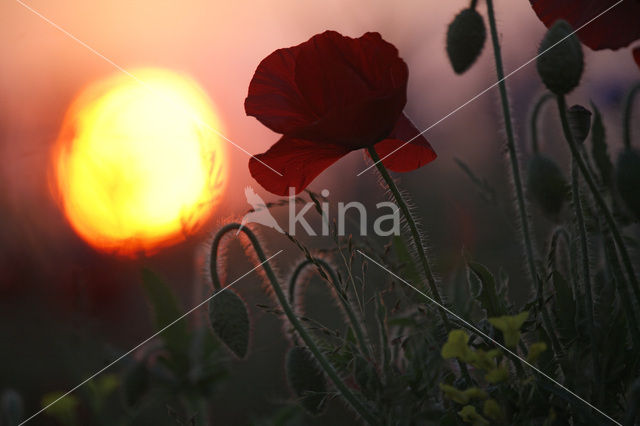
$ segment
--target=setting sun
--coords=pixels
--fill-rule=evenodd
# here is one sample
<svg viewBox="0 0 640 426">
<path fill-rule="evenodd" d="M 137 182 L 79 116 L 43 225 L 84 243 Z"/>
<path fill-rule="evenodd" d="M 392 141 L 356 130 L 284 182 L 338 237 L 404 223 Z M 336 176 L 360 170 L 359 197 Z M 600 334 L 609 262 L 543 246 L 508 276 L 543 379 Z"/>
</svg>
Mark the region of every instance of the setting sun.
<svg viewBox="0 0 640 426">
<path fill-rule="evenodd" d="M 98 250 L 130 256 L 155 251 L 160 248 L 183 240 L 197 231 L 219 202 L 226 182 L 224 143 L 218 135 L 220 124 L 209 99 L 196 83 L 185 76 L 158 69 L 142 69 L 132 73 L 136 77 L 120 74 L 90 85 L 75 99 L 66 114 L 53 155 L 54 181 L 58 198 L 71 225 L 82 238 Z"/>
</svg>

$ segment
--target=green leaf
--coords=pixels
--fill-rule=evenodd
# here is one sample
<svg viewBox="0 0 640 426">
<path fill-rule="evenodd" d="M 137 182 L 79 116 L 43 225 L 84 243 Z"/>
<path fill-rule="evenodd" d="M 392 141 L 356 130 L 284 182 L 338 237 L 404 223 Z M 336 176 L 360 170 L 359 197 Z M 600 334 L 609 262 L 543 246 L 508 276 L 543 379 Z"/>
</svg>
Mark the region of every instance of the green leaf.
<svg viewBox="0 0 640 426">
<path fill-rule="evenodd" d="M 223 343 L 239 358 L 244 358 L 247 356 L 250 334 L 250 322 L 248 310 L 245 303 L 236 293 L 228 289 L 219 293 L 209 301 L 209 319 L 214 332 Z"/>
<path fill-rule="evenodd" d="M 487 316 L 492 317 L 501 316 L 506 314 L 506 309 L 503 302 L 499 297 L 497 293 L 495 278 L 491 272 L 483 265 L 479 263 L 471 261 L 467 262 L 468 270 L 468 277 L 470 285 L 474 280 L 478 280 L 481 284 L 479 291 L 476 297 L 480 302 L 482 306 L 487 312 Z"/>
<path fill-rule="evenodd" d="M 144 269 L 142 273 L 143 275 L 143 285 L 152 308 L 154 317 L 154 324 L 157 331 L 161 330 L 167 327 L 161 334 L 165 344 L 172 358 L 172 366 L 182 371 L 188 369 L 188 350 L 190 338 L 187 327 L 187 323 L 181 320 L 176 322 L 176 320 L 182 316 L 182 310 L 179 308 L 178 303 L 170 289 L 158 276 L 148 269 Z"/>
<path fill-rule="evenodd" d="M 604 186 L 608 188 L 612 187 L 613 165 L 608 152 L 606 140 L 606 133 L 601 113 L 600 112 L 595 104 L 591 103 L 592 107 L 594 111 L 594 115 L 591 133 L 591 139 L 592 145 L 591 154 L 600 175 L 601 180 Z"/>
</svg>

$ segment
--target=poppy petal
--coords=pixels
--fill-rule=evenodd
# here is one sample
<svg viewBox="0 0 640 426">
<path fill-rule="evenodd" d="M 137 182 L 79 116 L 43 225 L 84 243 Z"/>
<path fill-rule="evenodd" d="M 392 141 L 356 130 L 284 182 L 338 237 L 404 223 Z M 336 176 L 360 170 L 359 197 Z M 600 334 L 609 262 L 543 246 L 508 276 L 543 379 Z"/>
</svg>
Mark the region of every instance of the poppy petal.
<svg viewBox="0 0 640 426">
<path fill-rule="evenodd" d="M 294 188 L 296 194 L 303 190 L 323 171 L 342 157 L 352 151 L 344 146 L 321 144 L 305 140 L 284 136 L 265 153 L 257 155 L 249 160 L 249 169 L 252 176 L 266 190 L 274 194 L 284 196 L 289 195 L 289 188 Z M 282 175 L 278 175 L 274 170 Z"/>
<path fill-rule="evenodd" d="M 437 155 L 427 140 L 420 133 L 405 115 L 403 114 L 397 123 L 389 139 L 385 139 L 373 146 L 381 159 L 383 164 L 386 168 L 396 172 L 405 172 L 414 170 L 427 164 L 435 159 Z"/>
<path fill-rule="evenodd" d="M 632 42 L 640 38 L 640 1 L 632 0 L 626 0 L 616 6 L 617 0 L 530 0 L 531 5 L 539 18 L 548 28 L 559 19 L 564 19 L 576 30 L 589 22 L 589 24 L 580 29 L 576 34 L 584 44 L 594 50 L 609 49 L 616 49 L 627 46 Z M 612 9 L 603 14 L 606 10 L 613 6 Z"/>
<path fill-rule="evenodd" d="M 635 48 L 634 48 L 632 53 L 635 61 L 639 68 L 640 68 L 640 46 L 639 46 Z"/>
<path fill-rule="evenodd" d="M 247 97 L 244 104 L 246 114 L 255 117 L 264 125 L 274 131 L 282 134 L 295 132 L 298 128 L 310 126 L 317 118 L 301 96 L 295 82 L 296 59 L 300 50 L 299 45 L 290 48 L 278 49 L 262 60 L 258 66 L 250 83 Z"/>
<path fill-rule="evenodd" d="M 358 38 L 350 38 L 333 31 L 327 31 L 313 37 L 301 46 L 296 62 L 296 72 L 295 81 L 301 95 L 319 118 L 318 122 L 304 134 L 295 135 L 304 138 L 348 145 L 353 149 L 365 147 L 387 136 L 401 113 L 406 101 L 406 90 L 408 78 L 408 66 L 398 55 L 398 50 L 391 44 L 383 40 L 379 33 L 367 33 Z"/>
</svg>

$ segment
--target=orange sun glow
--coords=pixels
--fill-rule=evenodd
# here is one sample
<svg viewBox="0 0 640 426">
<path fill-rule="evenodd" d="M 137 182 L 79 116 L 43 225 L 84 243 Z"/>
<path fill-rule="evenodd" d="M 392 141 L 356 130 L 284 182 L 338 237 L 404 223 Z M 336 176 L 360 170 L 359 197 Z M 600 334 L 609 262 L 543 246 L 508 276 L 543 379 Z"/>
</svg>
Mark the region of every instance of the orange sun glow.
<svg viewBox="0 0 640 426">
<path fill-rule="evenodd" d="M 210 100 L 194 81 L 184 76 L 160 69 L 143 69 L 132 72 L 136 79 L 121 73 L 88 86 L 74 101 L 67 112 L 53 154 L 54 185 L 65 215 L 76 232 L 97 250 L 128 256 L 153 253 L 161 248 L 181 241 L 197 232 L 219 202 L 226 182 L 224 143 L 219 136 L 220 124 Z"/>
</svg>

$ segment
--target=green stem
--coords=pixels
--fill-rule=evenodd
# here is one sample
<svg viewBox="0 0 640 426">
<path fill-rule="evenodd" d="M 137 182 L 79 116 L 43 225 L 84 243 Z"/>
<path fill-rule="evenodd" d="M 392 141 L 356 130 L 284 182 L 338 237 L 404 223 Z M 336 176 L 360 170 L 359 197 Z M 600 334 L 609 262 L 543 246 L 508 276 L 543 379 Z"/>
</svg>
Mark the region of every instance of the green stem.
<svg viewBox="0 0 640 426">
<path fill-rule="evenodd" d="M 220 242 L 224 235 L 234 230 L 240 230 L 248 237 L 262 265 L 277 298 L 286 316 L 332 382 L 341 394 L 364 420 L 371 425 L 379 425 L 380 423 L 377 417 L 371 413 L 364 403 L 352 392 L 340 377 L 338 373 L 321 351 L 295 314 L 287 299 L 283 290 L 278 282 L 277 278 L 266 257 L 259 241 L 253 232 L 238 223 L 231 223 L 223 227 L 216 233 L 212 246 L 210 262 L 211 276 L 214 288 L 218 289 L 222 288 L 217 271 L 218 250 Z"/>
<path fill-rule="evenodd" d="M 469 8 L 471 9 L 475 9 L 477 5 L 477 1 L 479 0 L 471 0 L 471 2 Z"/>
<path fill-rule="evenodd" d="M 407 205 L 397 186 L 382 163 L 377 153 L 373 147 L 369 147 L 368 151 L 382 177 L 392 193 L 396 202 L 401 210 L 406 220 L 416 247 L 416 250 L 424 271 L 432 296 L 439 304 L 443 304 L 436 282 L 435 278 L 431 269 L 419 231 Z M 443 323 L 447 329 L 451 328 L 445 310 L 439 309 Z"/>
<path fill-rule="evenodd" d="M 592 362 L 597 390 L 599 396 L 602 389 L 602 377 L 595 336 L 594 316 L 590 269 L 588 245 L 587 235 L 580 192 L 579 178 L 575 158 L 571 170 L 573 203 L 576 217 L 581 249 L 583 273 L 583 286 L 585 293 L 585 310 L 587 318 L 587 323 L 591 346 L 592 356 Z"/>
<path fill-rule="evenodd" d="M 624 145 L 626 149 L 631 149 L 631 119 L 634 101 L 637 94 L 640 90 L 640 83 L 636 83 L 630 90 L 627 95 L 625 99 L 624 105 L 623 120 L 623 139 Z"/>
<path fill-rule="evenodd" d="M 338 277 L 332 267 L 324 260 L 317 258 L 305 259 L 305 260 L 298 264 L 293 273 L 289 282 L 289 300 L 291 304 L 295 306 L 294 302 L 295 294 L 295 289 L 298 278 L 301 273 L 307 266 L 314 265 L 327 273 L 327 278 L 323 277 L 333 288 L 340 302 L 342 309 L 349 320 L 353 328 L 360 347 L 363 354 L 367 355 L 371 354 L 369 347 L 362 328 L 348 300 L 347 294 L 340 289 Z"/>
<path fill-rule="evenodd" d="M 566 111 L 566 102 L 564 96 L 558 94 L 557 103 L 562 124 L 563 131 L 574 159 L 575 159 L 580 171 L 592 194 L 598 207 L 602 213 L 606 223 L 612 235 L 618 249 L 630 283 L 638 303 L 640 304 L 640 286 L 637 279 L 630 256 L 618 227 L 612 214 L 608 207 L 593 178 L 587 168 L 572 137 Z"/>
<path fill-rule="evenodd" d="M 533 243 L 530 232 L 529 219 L 524 194 L 519 162 L 515 142 L 515 137 L 505 80 L 501 51 L 493 4 L 493 0 L 487 0 L 488 15 L 498 82 L 502 109 L 507 137 L 507 144 L 512 172 L 525 248 L 525 253 L 531 278 L 536 286 L 537 292 L 538 309 L 541 313 L 544 324 L 555 348 L 556 353 L 561 350 L 547 311 L 544 305 L 543 284 L 536 271 Z"/>
<path fill-rule="evenodd" d="M 630 331 L 635 351 L 640 350 L 640 332 L 631 300 L 621 267 L 615 248 L 614 244 L 610 237 L 609 233 L 605 232 L 604 235 L 605 256 L 607 263 L 612 271 L 613 279 L 617 289 L 619 298 L 623 307 Z"/>
<path fill-rule="evenodd" d="M 532 112 L 530 119 L 530 127 L 531 137 L 532 151 L 537 154 L 539 152 L 538 133 L 538 118 L 541 110 L 545 103 L 549 100 L 553 98 L 553 96 L 551 93 L 545 92 L 537 101 Z"/>
<path fill-rule="evenodd" d="M 382 163 L 374 147 L 369 147 L 368 151 L 377 168 L 393 195 L 406 220 L 413 238 L 417 253 L 423 268 L 432 296 L 440 306 L 437 307 L 446 330 L 450 330 L 451 326 L 445 310 L 440 307 L 444 305 L 437 286 L 436 281 L 430 266 L 422 240 L 415 221 L 412 216 L 408 207 L 398 188 L 385 167 Z M 458 362 L 461 371 L 466 380 L 471 381 L 466 365 L 462 362 Z"/>
</svg>

